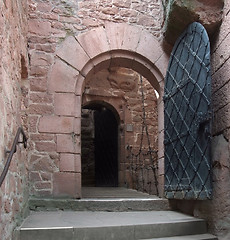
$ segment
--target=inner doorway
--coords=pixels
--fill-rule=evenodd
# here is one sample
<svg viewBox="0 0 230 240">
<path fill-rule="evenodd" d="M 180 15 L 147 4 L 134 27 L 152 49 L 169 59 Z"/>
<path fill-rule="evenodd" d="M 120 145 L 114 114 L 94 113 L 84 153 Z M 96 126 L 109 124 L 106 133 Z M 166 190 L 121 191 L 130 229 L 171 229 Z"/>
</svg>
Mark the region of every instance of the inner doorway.
<svg viewBox="0 0 230 240">
<path fill-rule="evenodd" d="M 99 104 L 95 105 L 89 105 L 84 107 L 82 117 L 82 186 L 88 187 L 92 186 L 97 187 L 118 187 L 118 123 L 116 118 L 111 110 L 104 106 Z"/>
</svg>

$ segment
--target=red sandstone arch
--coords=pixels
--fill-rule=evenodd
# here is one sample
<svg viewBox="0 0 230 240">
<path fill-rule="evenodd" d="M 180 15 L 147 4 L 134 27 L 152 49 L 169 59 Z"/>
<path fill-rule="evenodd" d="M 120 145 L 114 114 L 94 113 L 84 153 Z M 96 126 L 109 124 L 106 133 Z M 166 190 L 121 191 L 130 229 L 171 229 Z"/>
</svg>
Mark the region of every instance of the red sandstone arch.
<svg viewBox="0 0 230 240">
<path fill-rule="evenodd" d="M 75 107 L 74 113 L 74 117 L 78 119 L 81 118 L 81 108 L 82 92 L 84 88 L 84 82 L 87 75 L 93 74 L 105 68 L 114 67 L 124 67 L 131 68 L 145 77 L 158 92 L 160 96 L 158 103 L 158 115 L 159 141 L 159 175 L 163 175 L 163 107 L 162 94 L 164 85 L 163 81 L 166 71 L 168 63 L 168 57 L 164 52 L 160 43 L 156 40 L 152 34 L 142 28 L 122 23 L 107 23 L 104 27 L 100 27 L 81 34 L 77 36 L 69 36 L 64 40 L 56 52 L 57 59 L 53 67 L 54 71 L 51 72 L 49 84 L 49 90 L 52 92 L 64 92 L 76 96 L 72 103 Z M 61 79 L 62 75 L 65 82 L 57 82 L 57 79 Z"/>
</svg>

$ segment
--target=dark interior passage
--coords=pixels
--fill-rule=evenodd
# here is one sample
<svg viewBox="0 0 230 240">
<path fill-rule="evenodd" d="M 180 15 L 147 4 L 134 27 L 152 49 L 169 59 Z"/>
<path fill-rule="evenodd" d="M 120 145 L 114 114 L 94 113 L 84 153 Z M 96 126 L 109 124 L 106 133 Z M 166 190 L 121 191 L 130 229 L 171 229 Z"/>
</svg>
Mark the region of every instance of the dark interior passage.
<svg viewBox="0 0 230 240">
<path fill-rule="evenodd" d="M 112 111 L 100 105 L 93 106 L 87 106 L 87 109 L 83 109 L 82 118 L 82 186 L 90 187 L 94 186 L 99 187 L 118 187 L 118 123 Z"/>
<path fill-rule="evenodd" d="M 114 187 L 118 186 L 118 160 L 117 162 L 118 153 L 117 155 L 118 149 L 118 125 L 116 120 L 112 112 L 109 109 L 103 108 L 99 111 L 94 111 L 95 129 L 95 162 L 96 184 L 97 187 Z"/>
</svg>

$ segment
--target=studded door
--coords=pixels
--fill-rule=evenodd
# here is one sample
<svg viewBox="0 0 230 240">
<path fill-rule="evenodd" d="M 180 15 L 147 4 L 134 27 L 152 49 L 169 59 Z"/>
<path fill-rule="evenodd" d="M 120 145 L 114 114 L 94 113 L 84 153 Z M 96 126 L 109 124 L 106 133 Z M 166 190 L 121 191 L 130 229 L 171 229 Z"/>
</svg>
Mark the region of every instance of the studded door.
<svg viewBox="0 0 230 240">
<path fill-rule="evenodd" d="M 200 24 L 195 22 L 188 26 L 188 27 L 179 38 L 174 47 L 171 55 L 168 69 L 165 80 L 164 105 L 165 106 L 164 115 L 165 141 L 164 139 L 165 155 L 165 194 L 168 199 L 210 199 L 212 195 L 211 170 L 211 156 L 210 152 L 211 142 L 211 120 L 212 116 L 211 105 L 211 86 L 210 63 L 210 45 L 208 36 L 204 27 Z"/>
</svg>

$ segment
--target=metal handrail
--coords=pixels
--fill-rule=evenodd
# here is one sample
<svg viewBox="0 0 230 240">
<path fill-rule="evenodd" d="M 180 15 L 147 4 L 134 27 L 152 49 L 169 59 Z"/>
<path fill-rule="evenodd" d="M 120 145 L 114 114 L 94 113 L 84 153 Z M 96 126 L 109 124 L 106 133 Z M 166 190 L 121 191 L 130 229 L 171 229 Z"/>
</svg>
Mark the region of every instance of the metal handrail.
<svg viewBox="0 0 230 240">
<path fill-rule="evenodd" d="M 17 145 L 20 144 L 24 144 L 24 148 L 28 147 L 27 146 L 27 138 L 22 127 L 19 127 L 16 134 L 12 147 L 10 151 L 6 151 L 6 153 L 9 153 L 9 155 L 6 163 L 2 173 L 0 177 L 0 188 L 5 178 L 7 173 L 10 166 L 10 164 L 14 154 L 17 150 Z M 20 134 L 22 134 L 22 141 L 19 140 Z"/>
</svg>

